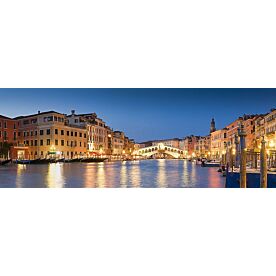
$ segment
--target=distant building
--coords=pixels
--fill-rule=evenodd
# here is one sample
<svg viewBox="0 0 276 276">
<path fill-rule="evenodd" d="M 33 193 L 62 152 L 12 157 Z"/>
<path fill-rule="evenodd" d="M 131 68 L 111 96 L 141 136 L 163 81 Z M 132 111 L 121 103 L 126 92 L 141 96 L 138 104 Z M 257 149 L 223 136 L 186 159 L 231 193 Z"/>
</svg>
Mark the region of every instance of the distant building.
<svg viewBox="0 0 276 276">
<path fill-rule="evenodd" d="M 17 121 L 11 118 L 4 116 L 0 115 L 0 158 L 4 158 L 13 157 L 11 156 L 10 155 L 10 147 L 12 146 L 14 147 L 18 145 L 18 128 Z"/>
<path fill-rule="evenodd" d="M 265 135 L 267 142 L 267 146 L 269 150 L 276 150 L 276 109 L 272 109 L 271 112 L 264 117 L 264 129 Z"/>
<path fill-rule="evenodd" d="M 183 146 L 184 156 L 188 157 L 195 156 L 196 156 L 196 152 L 195 152 L 197 148 L 197 144 L 201 136 L 197 136 L 191 135 L 190 136 L 186 136 L 183 140 Z"/>
<path fill-rule="evenodd" d="M 107 127 L 105 122 L 102 119 L 98 118 L 97 113 L 77 114 L 76 115 L 75 110 L 72 110 L 70 115 L 67 116 L 67 118 L 69 125 L 72 125 L 79 126 L 87 129 L 87 134 L 88 152 L 93 153 L 102 154 L 106 154 L 109 148 L 108 134 L 111 134 L 110 128 Z"/>
<path fill-rule="evenodd" d="M 212 118 L 210 126 L 210 134 L 215 131 L 216 131 L 215 121 L 214 118 Z"/>
<path fill-rule="evenodd" d="M 217 159 L 222 157 L 223 153 L 224 155 L 226 150 L 227 134 L 227 130 L 225 127 L 224 129 L 218 130 L 215 131 L 211 133 L 211 145 L 210 150 L 211 148 L 210 154 L 211 158 Z"/>
</svg>

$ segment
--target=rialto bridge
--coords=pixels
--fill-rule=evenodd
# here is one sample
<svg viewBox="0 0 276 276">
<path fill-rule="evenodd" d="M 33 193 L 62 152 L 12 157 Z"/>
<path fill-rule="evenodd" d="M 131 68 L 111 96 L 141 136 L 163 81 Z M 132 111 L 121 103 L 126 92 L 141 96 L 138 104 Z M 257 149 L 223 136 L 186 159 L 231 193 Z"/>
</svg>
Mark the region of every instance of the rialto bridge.
<svg viewBox="0 0 276 276">
<path fill-rule="evenodd" d="M 183 156 L 183 151 L 177 148 L 172 147 L 164 145 L 163 143 L 162 143 L 157 144 L 159 145 L 142 148 L 133 152 L 133 155 L 137 155 L 149 158 L 150 157 L 154 155 L 157 155 L 162 156 L 168 155 L 174 158 L 181 158 L 179 157 Z"/>
</svg>

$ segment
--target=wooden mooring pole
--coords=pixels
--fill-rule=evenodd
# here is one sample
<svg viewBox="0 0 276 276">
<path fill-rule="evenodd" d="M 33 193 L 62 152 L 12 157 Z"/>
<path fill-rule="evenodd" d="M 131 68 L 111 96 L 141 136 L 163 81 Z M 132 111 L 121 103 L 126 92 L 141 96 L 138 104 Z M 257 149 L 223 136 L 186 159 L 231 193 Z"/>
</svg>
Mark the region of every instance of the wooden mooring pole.
<svg viewBox="0 0 276 276">
<path fill-rule="evenodd" d="M 235 135 L 235 159 L 234 166 L 235 168 L 239 168 L 240 162 L 240 157 L 239 142 L 238 135 Z"/>
<path fill-rule="evenodd" d="M 267 188 L 267 157 L 266 146 L 266 142 L 263 136 L 263 139 L 261 143 L 260 161 L 260 187 L 263 188 Z"/>
<path fill-rule="evenodd" d="M 246 144 L 245 140 L 246 134 L 244 129 L 244 125 L 241 123 L 239 130 L 240 144 L 240 188 L 246 188 L 247 185 L 246 184 L 247 181 L 246 176 Z"/>
</svg>

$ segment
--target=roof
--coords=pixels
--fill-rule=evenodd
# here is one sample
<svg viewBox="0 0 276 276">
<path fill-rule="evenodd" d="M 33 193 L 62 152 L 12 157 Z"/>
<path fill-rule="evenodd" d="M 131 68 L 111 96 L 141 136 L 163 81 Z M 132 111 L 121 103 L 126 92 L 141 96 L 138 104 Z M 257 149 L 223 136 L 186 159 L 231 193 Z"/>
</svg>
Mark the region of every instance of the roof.
<svg viewBox="0 0 276 276">
<path fill-rule="evenodd" d="M 0 115 L 0 119 L 6 119 L 11 120 L 13 119 L 2 115 Z"/>
<path fill-rule="evenodd" d="M 61 115 L 65 115 L 64 114 L 54 111 L 45 111 L 47 112 L 42 112 L 30 115 L 23 116 L 19 116 L 12 119 L 22 119 L 36 116 L 40 115 L 44 115 L 48 114 L 53 113 Z"/>
</svg>

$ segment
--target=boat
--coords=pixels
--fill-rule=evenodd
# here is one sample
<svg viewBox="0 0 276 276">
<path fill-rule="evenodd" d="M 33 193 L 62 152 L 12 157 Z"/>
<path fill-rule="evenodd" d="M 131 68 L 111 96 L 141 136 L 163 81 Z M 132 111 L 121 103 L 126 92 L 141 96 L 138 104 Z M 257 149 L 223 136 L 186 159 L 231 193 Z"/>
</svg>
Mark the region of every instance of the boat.
<svg viewBox="0 0 276 276">
<path fill-rule="evenodd" d="M 7 159 L 9 160 L 0 160 L 0 165 L 5 165 L 11 162 L 11 159 Z"/>
<path fill-rule="evenodd" d="M 65 158 L 59 158 L 61 159 L 57 159 L 56 162 L 57 163 L 65 162 Z"/>
<path fill-rule="evenodd" d="M 51 159 L 34 159 L 32 160 L 16 160 L 16 162 L 14 163 L 19 164 L 24 164 L 22 165 L 27 164 L 47 164 L 51 163 Z"/>
<path fill-rule="evenodd" d="M 109 158 L 107 158 L 93 157 L 91 158 L 84 158 L 80 161 L 82 162 L 89 163 L 98 163 L 103 162 Z"/>
<path fill-rule="evenodd" d="M 64 162 L 69 163 L 81 162 L 82 158 L 76 158 L 72 159 L 65 159 Z"/>
<path fill-rule="evenodd" d="M 214 161 L 207 162 L 203 161 L 201 165 L 203 167 L 220 167 L 220 162 L 216 162 Z"/>
</svg>

